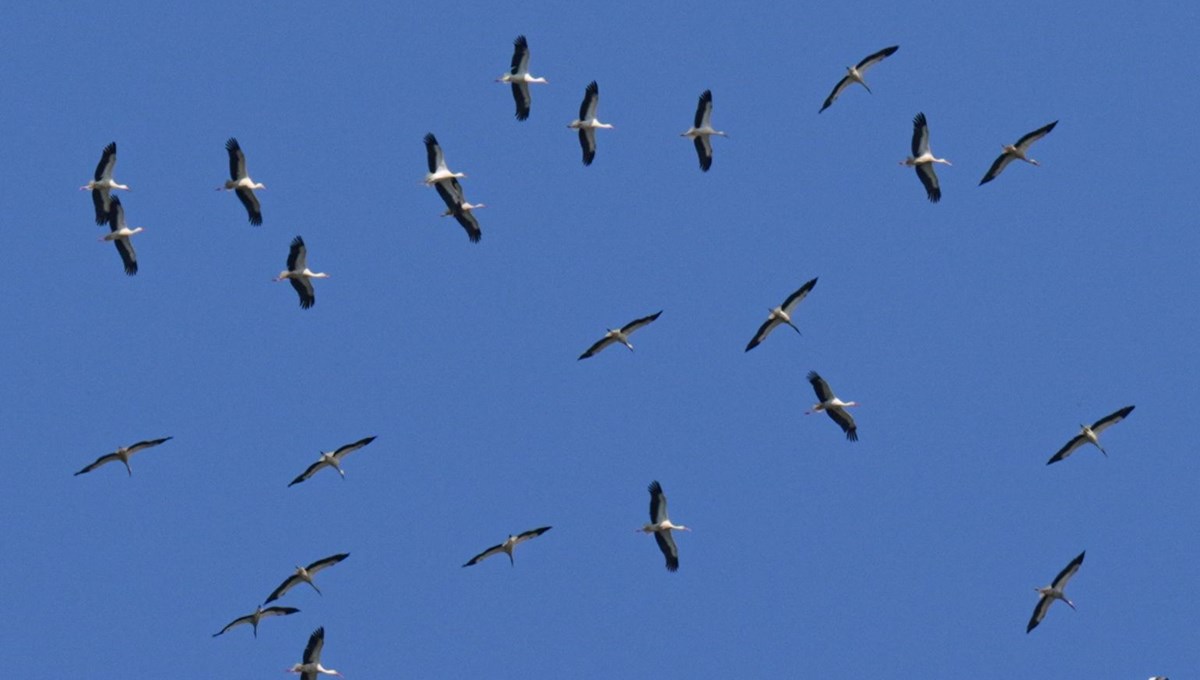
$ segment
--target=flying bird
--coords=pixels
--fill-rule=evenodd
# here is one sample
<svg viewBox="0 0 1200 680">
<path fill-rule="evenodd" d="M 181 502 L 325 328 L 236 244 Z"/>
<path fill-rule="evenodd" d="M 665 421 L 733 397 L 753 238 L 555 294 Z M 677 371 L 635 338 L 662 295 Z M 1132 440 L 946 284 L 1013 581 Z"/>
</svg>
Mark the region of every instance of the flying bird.
<svg viewBox="0 0 1200 680">
<path fill-rule="evenodd" d="M 92 179 L 79 189 L 91 191 L 95 212 L 95 221 L 97 225 L 102 225 L 107 223 L 110 213 L 110 203 L 111 191 L 115 189 L 130 190 L 127 185 L 117 183 L 113 178 L 113 171 L 117 160 L 116 155 L 117 149 L 115 140 L 103 149 L 101 158 L 96 168 Z"/>
<path fill-rule="evenodd" d="M 950 161 L 933 156 L 930 150 L 929 141 L 929 133 L 924 113 L 918 113 L 914 118 L 913 122 L 912 155 L 899 164 L 914 167 L 919 178 L 926 190 L 928 198 L 931 202 L 936 203 L 940 200 L 941 194 L 939 182 L 934 170 L 933 164 L 938 163 L 951 165 Z"/>
<path fill-rule="evenodd" d="M 1002 154 L 996 159 L 979 184 L 982 185 L 995 179 L 1007 166 L 1013 159 L 1018 159 L 1034 165 L 1041 165 L 1035 160 L 1027 157 L 1027 152 L 1034 142 L 1039 140 L 1053 130 L 1058 121 L 1055 121 L 1021 137 L 1014 145 L 1002 145 Z"/>
<path fill-rule="evenodd" d="M 513 558 L 513 551 L 515 546 L 523 542 L 539 536 L 551 529 L 552 527 L 546 526 L 524 532 L 517 535 L 511 535 L 502 543 L 489 548 L 475 556 L 461 566 L 466 567 L 474 565 L 491 556 L 502 553 L 507 554 L 510 560 L 510 564 L 515 565 Z"/>
<path fill-rule="evenodd" d="M 633 352 L 633 347 L 628 338 L 630 334 L 656 320 L 661 315 L 662 310 L 656 313 L 630 322 L 619 329 L 608 329 L 606 335 L 595 343 L 579 356 L 579 360 L 589 358 L 614 343 L 620 342 Z"/>
<path fill-rule="evenodd" d="M 1107 452 L 1100 444 L 1098 438 L 1099 433 L 1124 419 L 1134 410 L 1135 406 L 1130 405 L 1106 416 L 1097 421 L 1090 426 L 1081 423 L 1081 432 L 1069 441 L 1056 453 L 1048 460 L 1047 465 L 1063 460 L 1086 443 L 1091 443 L 1099 449 L 1107 458 Z"/>
<path fill-rule="evenodd" d="M 311 634 L 305 649 L 302 663 L 295 664 L 286 671 L 302 675 L 300 680 L 316 680 L 320 674 L 344 677 L 341 673 L 334 669 L 327 669 L 320 664 L 320 656 L 324 642 L 324 628 L 320 627 Z"/>
<path fill-rule="evenodd" d="M 257 636 L 257 626 L 262 619 L 274 616 L 281 616 L 294 614 L 301 611 L 295 608 L 274 606 L 265 608 L 259 605 L 253 613 L 234 619 L 218 632 L 213 634 L 213 638 L 219 636 L 231 629 L 242 624 L 252 624 L 255 639 Z"/>
<path fill-rule="evenodd" d="M 283 596 L 292 588 L 301 583 L 308 583 L 320 596 L 321 592 L 313 580 L 313 576 L 318 572 L 339 563 L 348 557 L 350 553 L 342 553 L 333 555 L 313 562 L 306 567 L 297 565 L 295 573 L 286 579 L 269 595 L 263 604 L 268 604 Z"/>
<path fill-rule="evenodd" d="M 724 137 L 728 136 L 725 132 L 713 129 L 711 125 L 711 118 L 713 103 L 711 90 L 705 90 L 700 96 L 692 127 L 680 135 L 693 139 L 702 171 L 706 172 L 711 168 L 713 156 L 710 137 L 715 135 Z"/>
<path fill-rule="evenodd" d="M 254 191 L 267 188 L 263 184 L 254 182 L 247 173 L 245 156 L 236 138 L 230 137 L 225 144 L 229 157 L 231 179 L 226 181 L 222 187 L 216 189 L 233 190 L 247 211 L 250 224 L 257 226 L 262 225 L 262 214 L 259 201 Z"/>
<path fill-rule="evenodd" d="M 460 184 L 456 178 L 451 179 L 436 182 L 434 186 L 448 208 L 442 214 L 442 216 L 454 216 L 467 233 L 469 240 L 473 243 L 479 242 L 481 238 L 481 231 L 479 223 L 473 212 L 476 209 L 486 207 L 486 204 L 472 204 L 466 201 Z"/>
<path fill-rule="evenodd" d="M 858 441 L 856 425 L 853 418 L 846 409 L 858 405 L 855 401 L 845 402 L 838 398 L 823 378 L 814 371 L 810 371 L 807 377 L 814 390 L 819 401 L 805 415 L 822 411 L 826 412 L 834 422 L 838 424 L 846 434 L 846 438 L 851 441 Z"/>
<path fill-rule="evenodd" d="M 511 65 L 509 72 L 496 79 L 496 82 L 510 83 L 516 106 L 516 118 L 520 121 L 526 120 L 530 114 L 531 98 L 529 84 L 544 84 L 548 82 L 545 78 L 532 76 L 529 72 L 530 53 L 527 41 L 524 35 L 519 35 L 514 41 L 514 49 Z"/>
<path fill-rule="evenodd" d="M 132 455 L 143 450 L 157 446 L 173 438 L 169 436 L 164 438 L 140 441 L 127 447 L 119 447 L 116 451 L 102 456 L 73 475 L 77 476 L 87 473 L 107 463 L 117 460 L 121 461 L 126 467 L 128 475 L 131 476 L 132 472 L 128 461 Z"/>
<path fill-rule="evenodd" d="M 651 521 L 638 530 L 645 533 L 653 533 L 656 541 L 665 558 L 667 571 L 676 572 L 679 566 L 678 549 L 671 534 L 671 530 L 682 531 L 691 531 L 687 526 L 673 524 L 668 517 L 667 500 L 662 488 L 658 481 L 652 481 L 648 487 L 650 495 L 650 517 Z"/>
<path fill-rule="evenodd" d="M 290 280 L 292 285 L 299 297 L 299 303 L 302 309 L 311 308 L 315 303 L 315 290 L 311 280 L 329 278 L 329 274 L 321 272 L 313 272 L 306 267 L 306 246 L 301 236 L 296 236 L 291 243 L 287 263 L 287 269 L 281 272 L 273 281 Z"/>
<path fill-rule="evenodd" d="M 445 161 L 443 152 L 435 136 L 431 133 L 427 133 L 424 138 L 427 154 L 427 160 L 428 172 L 423 180 L 426 185 L 433 185 L 466 177 L 465 173 L 450 171 Z M 456 181 L 451 186 L 458 187 L 455 193 L 461 198 L 461 189 Z"/>
<path fill-rule="evenodd" d="M 137 256 L 130 237 L 143 231 L 143 227 L 131 228 L 126 223 L 123 207 L 118 196 L 112 196 L 110 202 L 110 213 L 107 221 L 110 226 L 110 232 L 99 240 L 104 241 L 110 241 L 114 243 L 124 265 L 125 274 L 132 276 L 138 272 Z"/>
<path fill-rule="evenodd" d="M 595 158 L 596 146 L 595 129 L 612 129 L 613 125 L 600 122 L 596 117 L 599 100 L 598 84 L 594 80 L 585 88 L 585 95 L 580 107 L 579 118 L 571 122 L 567 127 L 579 130 L 579 137 L 583 155 L 583 162 L 584 166 L 590 166 Z"/>
<path fill-rule="evenodd" d="M 857 65 L 847 68 L 847 74 L 836 85 L 821 107 L 819 113 L 830 107 L 846 88 L 855 83 L 862 85 L 870 94 L 871 92 L 864 79 L 863 75 L 867 69 L 877 64 L 897 51 L 900 46 L 896 45 L 885 48 L 862 59 Z"/>
<path fill-rule="evenodd" d="M 322 452 L 319 459 L 288 484 L 289 487 L 307 480 L 324 467 L 334 467 L 344 480 L 344 472 L 340 465 L 341 460 L 349 454 L 360 449 L 374 441 L 377 437 L 371 436 L 350 444 L 345 445 L 331 452 Z"/>
<path fill-rule="evenodd" d="M 759 345 L 775 328 L 782 324 L 786 324 L 794 329 L 799 334 L 799 330 L 793 322 L 791 316 L 798 305 L 810 292 L 816 284 L 818 279 L 814 278 L 804 284 L 797 290 L 787 297 L 783 304 L 770 310 L 768 318 L 759 328 L 744 350 L 747 352 Z"/>
<path fill-rule="evenodd" d="M 1074 610 L 1076 606 L 1064 595 L 1064 590 L 1068 582 L 1079 569 L 1084 559 L 1086 550 L 1080 554 L 1057 575 L 1050 586 L 1035 588 L 1040 597 L 1027 627 L 1027 633 L 1031 631 L 1041 623 L 1052 603 L 1057 599 L 1063 601 Z"/>
</svg>

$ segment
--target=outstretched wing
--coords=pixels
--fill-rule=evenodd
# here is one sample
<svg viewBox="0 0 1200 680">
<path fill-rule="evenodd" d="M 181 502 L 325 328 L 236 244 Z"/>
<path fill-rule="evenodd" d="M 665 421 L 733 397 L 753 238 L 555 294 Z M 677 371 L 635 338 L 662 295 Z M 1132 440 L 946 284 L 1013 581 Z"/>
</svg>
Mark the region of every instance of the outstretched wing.
<svg viewBox="0 0 1200 680">
<path fill-rule="evenodd" d="M 844 90 L 852 81 L 849 75 L 848 75 L 839 80 L 824 102 L 818 113 L 822 112 L 832 105 Z"/>
<path fill-rule="evenodd" d="M 661 309 L 660 311 L 651 315 L 637 319 L 628 323 L 621 328 L 621 332 L 627 335 L 655 321 L 661 315 L 662 311 Z"/>
<path fill-rule="evenodd" d="M 615 337 L 611 335 L 606 335 L 605 337 L 596 342 L 577 358 L 579 361 L 593 356 L 607 347 L 616 341 Z"/>
<path fill-rule="evenodd" d="M 105 464 L 119 459 L 119 456 L 115 452 L 101 456 L 92 463 L 75 473 L 74 476 L 85 474 Z"/>
<path fill-rule="evenodd" d="M 1049 465 L 1064 459 L 1070 455 L 1087 441 L 1085 436 L 1081 433 L 1070 440 L 1057 452 L 1048 460 L 1047 465 Z"/>
<path fill-rule="evenodd" d="M 471 566 L 493 555 L 498 554 L 503 552 L 503 544 L 499 544 L 489 548 L 470 559 L 468 562 L 461 566 L 465 567 Z"/>
<path fill-rule="evenodd" d="M 357 441 L 353 443 L 344 445 L 333 452 L 332 456 L 340 461 L 342 459 L 347 455 L 362 448 L 375 440 L 377 436 L 370 436 Z"/>
<path fill-rule="evenodd" d="M 1109 427 L 1119 422 L 1129 415 L 1134 410 L 1135 406 L 1130 405 L 1104 417 L 1094 423 L 1091 427 L 1094 433 L 1098 434 Z"/>
<path fill-rule="evenodd" d="M 318 460 L 318 461 L 309 466 L 306 470 L 288 484 L 289 487 L 307 480 L 323 467 L 329 464 L 322 460 Z"/>
<path fill-rule="evenodd" d="M 979 184 L 981 186 L 995 179 L 1007 166 L 1016 156 L 1008 152 L 1004 152 L 998 156 L 982 179 Z"/>
<path fill-rule="evenodd" d="M 934 169 L 934 163 L 923 163 L 915 166 L 916 172 L 927 193 L 929 201 L 935 203 L 939 202 L 941 197 L 940 184 Z"/>
<path fill-rule="evenodd" d="M 677 571 L 679 566 L 678 550 L 670 530 L 654 532 L 655 539 L 665 558 L 667 570 L 671 572 Z"/>
<path fill-rule="evenodd" d="M 858 441 L 856 426 L 853 418 L 847 410 L 841 407 L 828 407 L 824 410 L 834 422 L 838 424 L 846 435 L 846 438 L 851 441 Z"/>
<path fill-rule="evenodd" d="M 898 50 L 899 46 L 895 45 L 883 49 L 864 58 L 856 65 L 856 69 L 861 73 L 867 69 L 873 66 L 894 53 Z"/>
<path fill-rule="evenodd" d="M 814 278 L 804 284 L 787 298 L 781 306 L 782 310 L 790 316 L 793 312 L 795 308 L 809 293 L 816 285 L 818 278 Z"/>
<path fill-rule="evenodd" d="M 807 375 L 807 378 L 814 390 L 819 401 L 823 403 L 833 399 L 835 395 L 825 380 L 814 371 L 810 371 Z"/>
<path fill-rule="evenodd" d="M 1025 135 L 1020 138 L 1015 146 L 1023 151 L 1025 151 L 1035 142 L 1045 136 L 1054 129 L 1058 121 L 1057 120 Z"/>
</svg>

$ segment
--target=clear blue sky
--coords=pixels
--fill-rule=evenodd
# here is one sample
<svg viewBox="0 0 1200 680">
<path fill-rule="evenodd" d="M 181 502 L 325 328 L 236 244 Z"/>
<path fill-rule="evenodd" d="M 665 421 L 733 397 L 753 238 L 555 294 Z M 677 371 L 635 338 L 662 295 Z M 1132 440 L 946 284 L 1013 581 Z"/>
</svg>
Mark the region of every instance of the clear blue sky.
<svg viewBox="0 0 1200 680">
<path fill-rule="evenodd" d="M 562 5 L 253 3 L 13 4 L 0 28 L 6 200 L 0 347 L 0 448 L 6 455 L 0 580 L 3 662 L 15 678 L 268 678 L 298 660 L 310 631 L 326 627 L 325 662 L 355 680 L 390 677 L 701 678 L 1185 678 L 1200 674 L 1195 438 L 1198 226 L 1195 171 L 1199 11 L 1194 6 L 1017 2 L 970 10 L 959 3 L 824 3 L 749 9 L 727 3 Z M 137 227 L 141 273 L 127 277 L 80 187 L 114 139 L 128 222 Z M 436 133 L 479 211 L 484 240 L 472 246 L 422 179 L 427 131 Z M 345 550 L 351 558 L 281 600 L 302 613 L 211 639 L 228 620 L 252 610 L 297 564 Z M 652 538 L 640 534 L 653 478 L 665 486 L 673 519 L 696 529 L 680 536 L 681 570 L 668 574 Z M 226 137 L 238 137 L 262 191 L 264 226 L 253 229 L 233 195 L 212 191 L 227 176 Z M 814 397 L 803 375 L 815 368 L 856 408 L 861 441 L 850 444 L 825 416 L 802 416 Z M 497 83 L 518 33 L 530 39 L 536 85 L 531 119 L 517 123 L 508 87 Z M 286 284 L 272 284 L 295 234 L 307 240 L 311 267 L 332 273 L 306 312 Z M 915 113 L 927 114 L 945 197 L 932 206 L 905 158 Z M 803 337 L 782 329 L 748 355 L 741 351 L 770 308 L 810 277 L 821 279 L 798 313 Z M 1079 427 L 1128 403 L 1138 410 L 1104 435 L 1110 458 L 1089 448 L 1050 468 L 1044 463 Z M 1079 611 L 1056 605 L 1038 630 L 1024 633 L 1040 587 L 1083 549 L 1088 557 L 1068 590 Z M 1032 150 L 1042 167 L 1014 164 L 993 184 L 976 186 L 1003 144 L 1055 119 L 1059 127 Z M 715 164 L 703 175 L 684 131 L 704 88 L 715 92 Z M 585 169 L 570 122 L 591 79 L 602 88 L 596 164 Z M 635 337 L 636 353 L 616 347 L 582 363 L 575 358 L 608 328 L 662 309 L 663 317 Z M 816 111 L 847 65 L 891 43 L 901 48 L 827 111 Z M 345 482 L 329 471 L 287 489 L 319 452 L 373 434 L 379 439 L 347 460 Z M 119 445 L 170 434 L 175 440 L 134 458 L 132 479 L 116 464 L 76 478 L 71 473 Z M 545 524 L 555 529 L 517 550 L 515 569 L 501 556 L 464 570 L 461 563 L 509 534 Z"/>
</svg>

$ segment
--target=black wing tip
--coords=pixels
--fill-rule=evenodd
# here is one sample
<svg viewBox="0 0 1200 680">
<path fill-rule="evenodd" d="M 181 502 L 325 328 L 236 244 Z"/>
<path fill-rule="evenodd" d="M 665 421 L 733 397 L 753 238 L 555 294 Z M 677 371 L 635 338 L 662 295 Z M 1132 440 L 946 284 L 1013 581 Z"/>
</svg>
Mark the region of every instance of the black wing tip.
<svg viewBox="0 0 1200 680">
<path fill-rule="evenodd" d="M 521 121 L 525 121 L 529 118 L 530 110 L 528 109 L 518 109 L 515 113 L 516 120 Z"/>
<path fill-rule="evenodd" d="M 646 318 L 647 321 L 653 321 L 657 319 L 663 312 L 663 310 L 659 310 L 659 311 L 647 317 Z"/>
<path fill-rule="evenodd" d="M 312 308 L 315 304 L 315 298 L 302 298 L 299 304 L 302 309 L 308 309 Z"/>
<path fill-rule="evenodd" d="M 899 49 L 899 45 L 894 45 L 883 49 L 879 52 L 884 56 L 890 56 L 895 53 Z"/>
<path fill-rule="evenodd" d="M 103 154 L 107 155 L 116 153 L 117 147 L 116 142 L 114 141 L 106 145 L 103 150 Z"/>
<path fill-rule="evenodd" d="M 258 213 L 253 214 L 249 215 L 249 223 L 253 226 L 261 226 L 263 222 L 262 214 Z"/>
<path fill-rule="evenodd" d="M 856 427 L 852 427 L 846 431 L 846 439 L 853 442 L 858 442 L 858 436 Z"/>
<path fill-rule="evenodd" d="M 927 125 L 927 120 L 925 115 L 923 112 L 919 112 L 913 119 L 913 124 L 918 127 Z"/>
<path fill-rule="evenodd" d="M 438 144 L 437 140 L 435 136 L 432 132 L 428 132 L 423 138 L 424 142 L 427 146 L 432 146 Z"/>
<path fill-rule="evenodd" d="M 648 491 L 652 494 L 662 494 L 663 490 L 660 484 L 657 480 L 653 480 L 648 486 Z"/>
<path fill-rule="evenodd" d="M 525 35 L 522 34 L 517 36 L 514 40 L 514 46 L 524 48 L 528 46 L 528 43 Z"/>
<path fill-rule="evenodd" d="M 240 150 L 240 146 L 238 140 L 234 137 L 229 137 L 225 144 L 226 151 L 233 152 Z"/>
<path fill-rule="evenodd" d="M 666 568 L 669 572 L 674 573 L 678 571 L 679 565 L 678 560 L 674 561 L 667 561 Z"/>
<path fill-rule="evenodd" d="M 297 235 L 293 239 L 290 244 L 291 247 L 302 247 L 305 245 L 303 240 L 301 236 Z"/>
<path fill-rule="evenodd" d="M 699 98 L 700 102 L 705 103 L 712 103 L 712 93 L 710 89 L 706 89 L 700 94 Z"/>
<path fill-rule="evenodd" d="M 1135 405 L 1129 405 L 1117 411 L 1121 418 L 1127 417 L 1135 408 Z"/>
<path fill-rule="evenodd" d="M 806 377 L 809 382 L 812 383 L 822 380 L 821 376 L 814 370 L 810 370 Z"/>
<path fill-rule="evenodd" d="M 927 192 L 927 196 L 928 200 L 932 203 L 936 203 L 940 202 L 941 197 L 941 193 L 940 188 L 936 190 L 931 190 Z"/>
<path fill-rule="evenodd" d="M 138 268 L 136 263 L 132 263 L 132 264 L 125 266 L 124 270 L 125 274 L 129 276 L 133 276 L 137 274 Z"/>
<path fill-rule="evenodd" d="M 596 80 L 592 80 L 585 89 L 585 92 L 589 94 L 598 94 L 598 84 Z"/>
</svg>

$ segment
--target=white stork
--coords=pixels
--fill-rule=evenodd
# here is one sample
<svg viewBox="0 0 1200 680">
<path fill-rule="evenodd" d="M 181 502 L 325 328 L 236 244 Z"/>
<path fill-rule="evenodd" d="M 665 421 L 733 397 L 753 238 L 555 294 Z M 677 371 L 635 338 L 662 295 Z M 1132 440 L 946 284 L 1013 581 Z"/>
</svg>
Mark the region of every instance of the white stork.
<svg viewBox="0 0 1200 680">
<path fill-rule="evenodd" d="M 226 181 L 222 187 L 216 189 L 233 190 L 247 211 L 249 222 L 255 226 L 260 226 L 262 222 L 262 214 L 260 204 L 254 191 L 267 188 L 263 184 L 254 182 L 247 173 L 245 156 L 236 138 L 230 137 L 226 143 L 226 148 L 229 158 L 231 179 Z"/>
<path fill-rule="evenodd" d="M 863 75 L 867 69 L 895 53 L 900 46 L 896 45 L 885 48 L 864 58 L 855 66 L 847 67 L 847 74 L 836 85 L 821 107 L 819 113 L 830 107 L 845 89 L 854 83 L 861 84 L 870 94 L 871 92 L 865 81 Z"/>
<path fill-rule="evenodd" d="M 1051 585 L 1034 589 L 1039 593 L 1040 597 L 1027 627 L 1027 634 L 1040 624 L 1052 603 L 1057 599 L 1063 601 L 1074 610 L 1076 606 L 1065 596 L 1064 590 L 1068 582 L 1079 569 L 1084 559 L 1086 551 L 1083 551 L 1056 576 Z"/>
<path fill-rule="evenodd" d="M 174 437 L 169 436 L 164 438 L 140 441 L 127 447 L 119 447 L 116 451 L 102 456 L 73 475 L 77 476 L 87 473 L 107 463 L 117 460 L 121 461 L 126 467 L 128 475 L 131 476 L 132 472 L 129 463 L 129 459 L 134 453 L 163 444 Z"/>
<path fill-rule="evenodd" d="M 711 136 L 729 137 L 726 132 L 712 129 L 711 122 L 713 103 L 711 90 L 706 90 L 700 95 L 692 127 L 680 135 L 693 139 L 702 171 L 707 172 L 712 166 L 713 152 L 710 141 Z"/>
<path fill-rule="evenodd" d="M 510 565 L 515 565 L 513 558 L 513 551 L 515 546 L 523 542 L 537 537 L 543 534 L 553 527 L 546 526 L 524 532 L 517 535 L 509 535 L 507 539 L 502 543 L 489 548 L 475 556 L 461 566 L 466 567 L 474 565 L 491 556 L 502 553 L 507 554 L 510 560 Z"/>
<path fill-rule="evenodd" d="M 648 488 L 651 497 L 650 502 L 650 516 L 651 522 L 636 531 L 654 534 L 657 543 L 665 558 L 667 571 L 676 572 L 679 566 L 678 549 L 671 534 L 671 530 L 680 531 L 691 531 L 687 526 L 673 524 L 668 517 L 667 500 L 662 488 L 658 481 L 652 481 Z"/>
<path fill-rule="evenodd" d="M 114 243 L 124 265 L 125 274 L 132 276 L 138 272 L 138 266 L 136 253 L 130 238 L 134 235 L 144 231 L 143 227 L 130 228 L 126 222 L 123 207 L 118 196 L 112 196 L 110 202 L 110 213 L 107 221 L 110 226 L 110 233 L 101 238 L 100 241 L 110 241 Z"/>
<path fill-rule="evenodd" d="M 1135 406 L 1131 405 L 1121 409 L 1102 418 L 1091 425 L 1081 424 L 1081 432 L 1069 441 L 1056 453 L 1048 460 L 1047 465 L 1063 460 L 1086 443 L 1091 443 L 1099 449 L 1107 458 L 1107 452 L 1100 444 L 1098 438 L 1099 433 L 1124 419 L 1134 410 Z"/>
<path fill-rule="evenodd" d="M 814 371 L 810 371 L 807 377 L 814 390 L 819 401 L 805 415 L 822 411 L 826 412 L 834 422 L 838 424 L 846 434 L 846 438 L 851 441 L 858 441 L 856 425 L 853 418 L 846 409 L 858 405 L 855 401 L 845 402 L 838 398 L 823 378 Z"/>
<path fill-rule="evenodd" d="M 530 53 L 527 41 L 524 35 L 519 35 L 514 41 L 514 49 L 511 65 L 509 72 L 496 79 L 496 82 L 510 83 L 516 106 L 516 118 L 520 121 L 526 120 L 530 114 L 531 98 L 529 84 L 548 84 L 545 78 L 532 76 L 529 72 Z"/>
<path fill-rule="evenodd" d="M 899 164 L 914 167 L 919 178 L 926 190 L 928 198 L 931 202 L 936 203 L 940 200 L 941 196 L 939 181 L 935 173 L 933 163 L 951 165 L 950 161 L 933 156 L 929 144 L 929 133 L 925 116 L 922 111 L 915 116 L 913 122 L 912 155 Z"/>
<path fill-rule="evenodd" d="M 1018 159 L 1036 166 L 1039 165 L 1038 161 L 1027 157 L 1027 152 L 1034 142 L 1039 140 L 1053 130 L 1058 121 L 1057 120 L 1021 137 L 1014 145 L 1002 145 L 1002 154 L 996 159 L 979 184 L 982 185 L 991 181 L 999 175 L 1012 160 Z"/>
<path fill-rule="evenodd" d="M 91 191 L 95 212 L 95 220 L 97 225 L 102 225 L 106 223 L 109 217 L 111 191 L 115 189 L 130 190 L 127 185 L 117 183 L 113 178 L 113 171 L 117 160 L 116 155 L 117 149 L 115 141 L 105 147 L 102 152 L 102 156 L 94 172 L 93 179 L 79 189 Z"/>
<path fill-rule="evenodd" d="M 273 281 L 277 282 L 290 279 L 292 285 L 299 297 L 299 303 L 302 309 L 311 308 L 315 303 L 315 290 L 311 280 L 329 278 L 329 274 L 322 272 L 312 272 L 306 265 L 306 246 L 301 236 L 296 236 L 291 243 L 287 263 L 287 269 L 281 272 Z"/>
<path fill-rule="evenodd" d="M 321 592 L 313 580 L 313 576 L 320 571 L 337 564 L 348 557 L 350 553 L 343 553 L 334 555 L 312 562 L 306 567 L 297 565 L 294 574 L 285 579 L 269 596 L 263 603 L 268 604 L 283 596 L 292 588 L 301 583 L 308 583 L 321 596 Z"/>
<path fill-rule="evenodd" d="M 791 316 L 798 305 L 810 292 L 816 284 L 818 279 L 814 278 L 804 284 L 797 290 L 787 297 L 783 304 L 770 310 L 768 318 L 759 328 L 754 336 L 745 348 L 746 353 L 759 345 L 775 328 L 782 324 L 786 324 L 794 329 L 800 335 L 799 329 L 793 322 Z"/>
<path fill-rule="evenodd" d="M 334 467 L 344 480 L 344 472 L 340 465 L 341 460 L 350 453 L 360 449 L 374 441 L 377 437 L 371 436 L 350 444 L 345 445 L 331 452 L 322 452 L 319 459 L 288 484 L 289 487 L 304 481 L 308 479 L 324 467 Z"/>
<path fill-rule="evenodd" d="M 423 180 L 426 185 L 433 185 L 438 184 L 459 178 L 466 178 L 466 173 L 450 171 L 445 161 L 442 149 L 433 133 L 427 133 L 424 138 L 427 154 L 427 160 L 428 172 Z M 461 196 L 461 186 L 457 192 Z M 456 181 L 453 186 L 458 186 Z"/>
<path fill-rule="evenodd" d="M 662 314 L 661 310 L 651 315 L 637 319 L 628 323 L 619 329 L 608 329 L 606 335 L 595 343 L 579 356 L 578 360 L 589 358 L 614 343 L 620 342 L 633 352 L 633 347 L 628 338 L 630 334 L 656 320 Z"/>
<path fill-rule="evenodd" d="M 327 669 L 320 664 L 320 656 L 324 642 L 324 628 L 320 627 L 311 634 L 305 649 L 302 663 L 295 664 L 285 671 L 300 674 L 300 680 L 316 680 L 320 674 L 344 677 L 342 673 L 334 669 Z"/>
<path fill-rule="evenodd" d="M 487 207 L 484 203 L 472 204 L 466 201 L 460 184 L 456 178 L 451 178 L 447 180 L 438 181 L 434 185 L 447 207 L 442 216 L 453 216 L 467 233 L 469 240 L 473 243 L 479 242 L 481 238 L 481 229 L 478 221 L 473 213 L 475 209 Z"/>
<path fill-rule="evenodd" d="M 295 608 L 274 606 L 265 608 L 259 605 L 253 613 L 234 619 L 218 632 L 213 634 L 213 638 L 219 636 L 231 629 L 239 625 L 248 624 L 252 625 L 255 639 L 257 636 L 257 626 L 262 619 L 275 616 L 281 616 L 295 614 L 301 610 Z"/>
<path fill-rule="evenodd" d="M 600 122 L 596 117 L 599 100 L 598 84 L 594 80 L 585 88 L 585 95 L 580 107 L 579 118 L 571 122 L 567 127 L 579 130 L 579 137 L 583 155 L 583 164 L 587 166 L 591 165 L 594 159 L 596 151 L 595 129 L 612 129 L 613 125 Z"/>
</svg>

